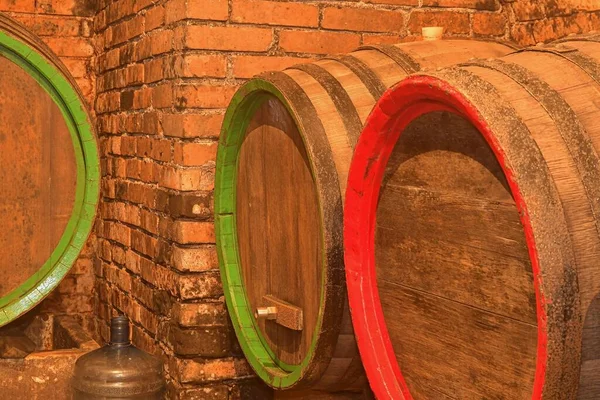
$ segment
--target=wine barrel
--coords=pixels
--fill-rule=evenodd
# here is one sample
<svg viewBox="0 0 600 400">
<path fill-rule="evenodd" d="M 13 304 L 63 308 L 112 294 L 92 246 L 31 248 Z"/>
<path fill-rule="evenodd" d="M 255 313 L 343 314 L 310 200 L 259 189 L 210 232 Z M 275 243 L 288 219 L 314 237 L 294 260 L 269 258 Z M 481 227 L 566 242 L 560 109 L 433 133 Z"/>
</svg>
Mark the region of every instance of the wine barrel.
<svg viewBox="0 0 600 400">
<path fill-rule="evenodd" d="M 93 223 L 99 191 L 99 161 L 92 127 L 81 95 L 68 71 L 47 46 L 18 23 L 0 13 L 0 124 L 0 222 L 2 226 L 0 232 L 0 326 L 8 323 L 36 305 L 55 288 L 74 263 L 86 240 Z"/>
<path fill-rule="evenodd" d="M 600 399 L 600 227 L 598 217 L 600 210 L 600 43 L 592 36 L 515 52 L 495 60 L 473 60 L 451 68 L 412 75 L 387 92 L 374 108 L 358 141 L 350 169 L 344 214 L 345 256 L 349 302 L 358 345 L 372 389 L 378 399 L 460 399 L 483 398 L 530 399 Z"/>
<path fill-rule="evenodd" d="M 376 101 L 388 87 L 425 66 L 436 67 L 482 55 L 492 57 L 506 54 L 511 48 L 497 43 L 466 40 L 447 40 L 384 46 L 366 46 L 348 55 L 327 58 L 312 64 L 297 65 L 282 72 L 270 72 L 249 80 L 234 96 L 227 110 L 221 133 L 216 168 L 215 211 L 217 246 L 226 301 L 241 347 L 254 370 L 266 383 L 277 389 L 310 388 L 330 391 L 359 388 L 363 374 L 346 305 L 344 274 L 342 234 L 342 200 L 353 148 L 366 118 Z"/>
</svg>

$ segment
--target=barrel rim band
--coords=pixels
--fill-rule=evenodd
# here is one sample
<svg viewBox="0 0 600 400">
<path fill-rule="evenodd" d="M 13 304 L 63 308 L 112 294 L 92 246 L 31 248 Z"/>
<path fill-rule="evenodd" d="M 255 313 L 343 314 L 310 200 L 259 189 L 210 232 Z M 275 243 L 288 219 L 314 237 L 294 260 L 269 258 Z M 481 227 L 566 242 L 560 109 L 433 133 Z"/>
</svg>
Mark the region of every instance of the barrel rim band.
<svg viewBox="0 0 600 400">
<path fill-rule="evenodd" d="M 100 185 L 99 156 L 95 136 L 91 122 L 82 98 L 62 71 L 33 47 L 32 39 L 20 38 L 17 33 L 10 33 L 0 29 L 0 56 L 8 59 L 27 71 L 49 95 L 61 111 L 66 123 L 73 143 L 77 168 L 77 179 L 75 200 L 72 214 L 58 243 L 48 259 L 39 270 L 19 286 L 0 299 L 0 326 L 7 324 L 32 308 L 53 291 L 74 264 L 83 248 L 92 229 L 100 193 Z M 43 42 L 39 47 L 44 48 Z"/>
<path fill-rule="evenodd" d="M 328 94 L 335 107 L 342 119 L 343 124 L 346 131 L 346 136 L 352 148 L 355 146 L 363 126 L 361 119 L 349 95 L 344 89 L 339 81 L 323 67 L 317 64 L 299 64 L 289 68 L 301 71 L 309 75 L 323 87 Z"/>
<path fill-rule="evenodd" d="M 358 50 L 374 50 L 379 52 L 391 59 L 399 66 L 408 74 L 414 73 L 421 70 L 421 64 L 416 60 L 404 50 L 398 47 L 393 45 L 379 44 L 373 45 L 365 45 L 358 48 Z"/>
<path fill-rule="evenodd" d="M 482 87 L 481 94 L 495 92 L 494 88 L 475 75 L 459 68 L 451 68 L 430 74 L 416 74 L 402 81 L 384 95 L 369 118 L 356 148 L 349 174 L 344 217 L 344 236 L 346 271 L 349 299 L 357 340 L 367 375 L 377 399 L 413 399 L 398 365 L 384 318 L 376 282 L 374 254 L 374 224 L 377 207 L 378 190 L 390 155 L 401 133 L 408 124 L 420 115 L 436 111 L 447 111 L 463 116 L 476 127 L 489 144 L 503 170 L 520 213 L 532 265 L 536 295 L 538 335 L 533 399 L 552 397 L 558 389 L 563 393 L 573 393 L 577 386 L 578 374 L 561 374 L 561 365 L 575 365 L 578 359 L 577 335 L 581 335 L 577 290 L 577 277 L 562 205 L 541 154 L 532 139 L 527 139 L 527 130 L 517 116 L 507 106 L 500 122 L 487 120 L 468 96 L 464 94 L 465 88 Z M 530 202 L 533 184 L 544 184 L 551 199 L 549 214 L 555 217 L 551 222 L 545 219 L 535 202 Z M 513 141 L 521 140 L 521 144 L 533 152 L 527 162 L 519 161 L 517 153 L 508 154 L 505 141 L 513 145 Z M 546 237 L 550 233 L 555 234 L 556 247 L 536 246 L 537 236 Z M 492 126 L 503 128 L 521 126 L 519 132 L 497 138 Z M 529 161 L 540 167 L 526 183 L 522 172 Z M 559 288 L 564 287 L 564 297 L 550 306 L 553 295 L 563 295 Z M 562 334 L 569 335 L 566 341 Z"/>
<path fill-rule="evenodd" d="M 266 342 L 255 320 L 243 287 L 243 279 L 241 273 L 234 217 L 235 213 L 235 179 L 238 155 L 243 135 L 249 122 L 249 117 L 262 103 L 260 96 L 270 95 L 280 100 L 298 125 L 297 118 L 288 101 L 278 88 L 266 78 L 258 77 L 248 82 L 239 89 L 233 97 L 227 110 L 222 127 L 217 157 L 215 179 L 215 231 L 217 252 L 226 302 L 233 325 L 241 347 L 249 363 L 260 378 L 272 387 L 279 388 L 288 388 L 301 385 L 304 380 L 313 378 L 305 371 L 315 356 L 317 345 L 314 334 L 320 331 L 324 315 L 319 314 L 310 349 L 300 364 L 292 366 L 279 360 Z M 323 304 L 323 290 L 319 304 Z M 318 206 L 322 214 L 322 204 Z M 324 272 L 322 279 L 327 279 Z"/>
<path fill-rule="evenodd" d="M 593 215 L 596 222 L 596 229 L 600 234 L 600 189 L 595 183 L 600 181 L 600 172 L 599 157 L 587 132 L 575 112 L 557 91 L 531 71 L 518 64 L 500 59 L 474 60 L 458 65 L 462 67 L 470 66 L 489 69 L 505 75 L 519 85 L 541 105 L 555 124 L 559 135 L 563 141 L 565 148 L 572 159 L 581 180 Z M 550 53 L 560 57 L 562 55 L 555 53 Z"/>
</svg>

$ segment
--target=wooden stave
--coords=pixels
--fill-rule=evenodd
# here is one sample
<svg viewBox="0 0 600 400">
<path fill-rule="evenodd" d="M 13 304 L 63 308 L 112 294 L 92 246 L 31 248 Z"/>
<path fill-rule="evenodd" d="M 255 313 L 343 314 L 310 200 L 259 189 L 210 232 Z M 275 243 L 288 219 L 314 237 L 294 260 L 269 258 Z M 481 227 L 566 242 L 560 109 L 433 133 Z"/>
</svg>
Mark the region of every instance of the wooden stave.
<svg viewBox="0 0 600 400">
<path fill-rule="evenodd" d="M 361 57 L 355 57 L 355 53 L 340 57 L 329 57 L 308 66 L 304 65 L 292 67 L 280 73 L 267 73 L 254 78 L 267 82 L 279 91 L 290 104 L 292 113 L 300 123 L 307 118 L 297 117 L 303 110 L 315 108 L 315 104 L 301 106 L 289 101 L 295 91 L 282 88 L 281 80 L 295 81 L 298 87 L 298 74 L 307 74 L 308 78 L 316 81 L 322 89 L 326 86 L 333 87 L 341 87 L 333 82 L 336 78 L 328 69 L 326 63 L 334 61 L 351 71 L 354 79 L 360 82 L 362 92 L 367 96 L 371 96 L 373 106 L 375 102 L 375 96 L 390 85 L 390 78 L 394 83 L 421 65 L 414 59 L 419 52 L 413 48 L 418 48 L 420 44 L 411 43 L 412 55 L 402 50 L 403 45 L 392 46 L 386 45 L 359 49 Z M 320 380 L 327 382 L 327 377 L 330 373 L 327 368 L 311 368 L 302 378 L 300 382 L 290 386 L 296 388 L 312 387 L 317 389 L 333 391 L 351 388 L 359 388 L 362 384 L 362 380 L 358 377 L 360 368 L 360 360 L 356 351 L 349 357 L 342 357 L 347 359 L 347 368 L 356 372 L 344 377 L 336 384 L 319 385 Z M 366 113 L 359 117 L 362 124 L 358 125 L 355 107 L 348 107 L 353 101 L 345 91 L 338 97 L 325 90 L 326 95 L 334 102 L 338 115 L 343 115 L 340 109 L 349 110 L 349 117 L 343 119 L 343 127 L 338 127 L 338 131 L 345 134 L 347 141 L 347 148 L 351 148 L 357 139 L 363 122 L 366 118 Z M 365 54 L 371 53 L 380 55 L 393 54 L 396 60 L 401 60 L 407 71 L 396 64 L 395 68 L 397 76 L 393 77 L 385 76 L 389 84 L 384 83 L 382 77 L 374 72 L 375 68 L 364 61 Z M 335 219 L 342 215 L 339 211 L 338 200 L 334 200 L 330 205 L 327 201 L 324 207 L 324 219 L 337 226 L 331 229 L 325 229 L 328 235 L 337 230 L 331 243 L 336 243 L 341 236 L 341 224 L 334 224 Z M 468 57 L 461 55 L 460 60 L 468 59 L 481 52 L 481 48 L 477 49 L 480 43 L 468 40 L 446 41 L 444 43 L 456 43 L 458 47 L 462 46 L 467 48 L 470 52 Z M 344 178 L 338 179 L 339 174 L 334 174 L 337 182 L 332 179 L 328 181 L 332 191 L 339 193 L 333 198 L 343 198 L 345 191 Z M 335 300 L 330 303 L 337 307 L 327 306 L 321 308 L 330 310 L 329 315 L 345 315 L 336 310 L 340 304 L 344 304 L 342 291 L 342 301 L 335 290 L 332 298 L 324 296 Z M 507 46 L 489 42 L 490 50 L 483 52 L 490 55 L 506 54 L 509 50 Z M 338 260 L 334 262 L 342 267 L 327 268 L 328 272 L 333 271 L 333 276 L 329 277 L 329 282 L 341 282 L 344 278 L 337 275 L 341 271 L 343 275 L 343 262 Z M 427 63 L 432 67 L 450 64 L 447 56 L 453 52 L 446 50 L 446 54 L 438 58 L 438 63 L 432 62 Z M 326 365 L 331 354 L 336 353 L 336 347 L 319 352 L 325 355 L 322 359 L 322 363 Z M 349 168 L 349 157 L 345 163 L 338 160 L 335 165 L 338 171 Z M 311 149 L 310 138 L 305 144 L 309 153 L 314 155 L 318 153 L 318 149 Z M 224 123 L 222 133 L 222 140 L 226 135 L 226 126 Z M 277 388 L 283 388 L 275 385 L 267 379 L 268 384 Z M 217 205 L 215 212 L 217 219 L 219 214 Z M 352 381 L 356 381 L 357 385 L 348 385 Z M 365 74 L 365 66 L 371 72 Z M 472 43 L 478 44 L 471 48 Z M 333 150 L 330 146 L 328 152 Z M 239 92 L 247 90 L 243 88 Z M 238 102 L 234 100 L 232 104 Z"/>
<path fill-rule="evenodd" d="M 0 12 L 0 32 L 3 36 L 0 40 L 0 45 L 13 59 L 22 68 L 31 72 L 33 76 L 61 109 L 67 121 L 75 126 L 72 136 L 77 134 L 84 161 L 82 182 L 77 186 L 84 186 L 81 207 L 71 215 L 78 215 L 77 226 L 69 231 L 69 240 L 68 249 L 61 254 L 57 254 L 58 261 L 53 262 L 49 259 L 45 264 L 51 263 L 52 267 L 43 275 L 38 271 L 39 279 L 34 283 L 38 286 L 31 286 L 30 279 L 5 297 L 11 299 L 0 306 L 0 326 L 7 324 L 31 309 L 49 295 L 66 275 L 75 262 L 91 231 L 100 196 L 100 165 L 95 130 L 86 100 L 74 78 L 59 58 L 41 39 L 32 33 L 23 25 Z M 29 289 L 22 289 L 29 285 Z M 59 266 L 59 261 L 64 264 Z"/>
<path fill-rule="evenodd" d="M 598 154 L 600 154 L 600 131 L 596 128 L 597 124 L 591 121 L 591 116 L 600 114 L 598 106 L 600 85 L 600 37 L 595 35 L 580 37 L 570 37 L 547 46 L 539 46 L 530 50 L 517 53 L 508 58 L 513 62 L 529 69 L 548 83 L 555 95 L 560 97 L 568 105 L 562 108 L 560 113 L 550 112 L 555 115 L 559 114 L 558 119 L 563 119 L 569 111 L 576 116 L 578 124 L 569 123 L 571 139 L 563 135 L 577 169 L 577 176 L 581 182 L 583 188 L 581 196 L 586 202 L 589 229 L 584 236 L 581 232 L 581 224 L 569 223 L 578 269 L 579 293 L 583 334 L 580 341 L 581 351 L 581 361 L 578 367 L 579 379 L 579 386 L 576 399 L 591 399 L 600 397 L 600 377 L 597 372 L 600 359 L 598 352 L 593 350 L 596 339 L 600 334 L 600 326 L 593 316 L 596 312 L 594 305 L 600 289 L 600 283 L 596 276 L 597 262 L 600 258 L 600 221 L 598 217 L 600 209 L 599 199 L 600 165 Z M 560 75 L 552 74 L 552 70 L 543 70 L 531 62 L 542 57 L 554 60 L 557 65 L 556 69 L 561 71 Z M 572 80 L 576 90 L 572 90 L 562 79 Z M 579 44 L 585 44 L 581 49 Z M 565 207 L 567 214 L 569 210 Z"/>
<path fill-rule="evenodd" d="M 598 138 L 591 140 L 587 131 L 593 127 L 579 121 L 580 115 L 585 111 L 581 105 L 567 103 L 558 89 L 545 82 L 542 75 L 537 75 L 527 69 L 527 64 L 519 62 L 519 53 L 545 53 L 564 58 L 590 76 L 596 83 L 600 83 L 598 72 L 600 68 L 597 51 L 595 60 L 586 53 L 568 48 L 569 42 L 583 41 L 588 42 L 598 42 L 598 37 L 580 39 L 576 37 L 560 41 L 561 45 L 543 46 L 516 52 L 499 60 L 476 60 L 462 65 L 458 68 L 446 70 L 438 73 L 419 74 L 414 78 L 437 78 L 453 84 L 449 90 L 458 90 L 462 93 L 468 93 L 468 87 L 464 84 L 465 78 L 458 78 L 462 74 L 474 74 L 473 67 L 488 69 L 502 73 L 515 82 L 542 104 L 556 125 L 558 133 L 573 161 L 575 178 L 581 181 L 581 189 L 578 194 L 587 203 L 597 231 L 589 233 L 590 237 L 598 234 L 597 207 L 599 182 L 598 165 Z M 550 361 L 549 378 L 545 385 L 539 385 L 533 398 L 576 398 L 580 399 L 597 398 L 598 394 L 597 389 L 598 373 L 584 373 L 579 371 L 584 365 L 579 363 L 580 353 L 582 314 L 586 311 L 586 306 L 572 319 L 570 329 L 563 324 L 566 341 L 570 341 L 570 350 L 561 354 L 572 353 L 573 357 L 567 357 L 562 362 L 560 354 Z M 568 236 L 568 243 L 574 243 L 573 232 L 577 227 L 565 221 L 565 217 L 561 216 L 561 225 L 565 225 Z M 573 307 L 578 305 L 581 294 L 576 284 L 570 291 L 575 297 Z M 389 109 L 371 116 L 372 119 L 387 118 L 380 114 L 394 113 L 393 106 L 386 105 Z M 589 277 L 581 276 L 580 272 L 572 271 L 573 277 L 576 281 L 583 282 Z M 584 256 L 573 249 L 573 265 L 578 263 L 577 259 Z M 556 197 L 560 199 L 565 189 L 557 190 Z M 568 215 L 568 205 L 561 205 L 565 211 L 562 215 Z M 558 338 L 562 334 L 554 332 L 554 338 Z M 478 107 L 483 104 L 481 100 L 474 107 Z M 546 73 L 551 73 L 552 69 L 546 68 Z M 347 269 L 347 281 L 351 280 Z M 565 383 L 561 383 L 559 379 L 566 379 Z M 353 227 L 350 233 L 356 233 Z M 597 242 L 598 237 L 591 238 Z M 557 179 L 553 175 L 552 182 Z M 457 80 L 462 86 L 456 85 Z M 591 302 L 587 299 L 587 306 Z M 345 227 L 347 233 L 349 228 Z"/>
</svg>

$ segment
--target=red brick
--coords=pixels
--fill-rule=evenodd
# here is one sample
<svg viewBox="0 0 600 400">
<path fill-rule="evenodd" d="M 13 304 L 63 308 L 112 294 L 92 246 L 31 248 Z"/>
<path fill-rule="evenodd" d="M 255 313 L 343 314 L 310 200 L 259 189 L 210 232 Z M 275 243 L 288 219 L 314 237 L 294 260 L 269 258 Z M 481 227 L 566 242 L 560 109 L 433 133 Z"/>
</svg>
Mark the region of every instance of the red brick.
<svg viewBox="0 0 600 400">
<path fill-rule="evenodd" d="M 413 11 L 410 15 L 408 26 L 409 30 L 414 33 L 420 34 L 423 27 L 436 26 L 444 27 L 444 32 L 452 34 L 466 34 L 470 32 L 469 19 L 469 14 L 450 11 L 438 11 L 434 12 L 430 11 Z"/>
<path fill-rule="evenodd" d="M 166 24 L 186 19 L 210 20 L 221 21 L 227 20 L 229 8 L 227 0 L 170 0 L 166 5 Z"/>
<path fill-rule="evenodd" d="M 281 70 L 297 64 L 311 62 L 315 60 L 311 58 L 288 57 L 270 56 L 235 56 L 233 59 L 233 75 L 237 78 L 250 78 L 258 74 L 268 71 Z"/>
<path fill-rule="evenodd" d="M 218 137 L 223 119 L 223 114 L 163 114 L 162 123 L 162 127 L 165 135 L 170 136 L 186 138 L 201 137 L 205 138 L 210 137 Z"/>
<path fill-rule="evenodd" d="M 73 37 L 44 37 L 43 40 L 58 56 L 77 57 L 91 57 L 94 53 L 94 49 L 89 39 Z"/>
<path fill-rule="evenodd" d="M 173 79 L 176 75 L 175 68 L 172 61 L 172 56 L 167 55 L 158 58 L 154 58 L 144 63 L 145 77 L 145 83 L 150 83 L 157 82 L 164 79 Z"/>
<path fill-rule="evenodd" d="M 217 298 L 223 295 L 223 290 L 220 280 L 220 276 L 218 272 L 206 272 L 208 273 L 196 274 L 188 274 L 180 276 L 177 283 L 177 287 L 179 295 L 182 300 L 193 300 L 213 298 Z"/>
<path fill-rule="evenodd" d="M 583 0 L 574 0 L 570 1 L 548 1 L 544 3 L 544 7 L 546 16 L 551 17 L 564 16 L 571 15 L 577 11 L 577 3 L 579 3 Z"/>
<path fill-rule="evenodd" d="M 77 86 L 80 90 L 88 105 L 93 104 L 95 95 L 93 81 L 88 77 L 83 78 L 75 78 L 75 83 L 76 81 Z"/>
<path fill-rule="evenodd" d="M 96 102 L 96 111 L 99 113 L 114 111 L 118 110 L 120 106 L 120 97 L 119 93 L 113 93 L 103 93 L 98 95 Z"/>
<path fill-rule="evenodd" d="M 118 242 L 126 246 L 130 246 L 130 229 L 124 225 L 112 222 L 107 222 L 104 227 L 108 226 L 108 233 L 107 238 Z"/>
<path fill-rule="evenodd" d="M 282 50 L 289 52 L 298 52 L 320 54 L 329 54 L 346 53 L 356 49 L 360 44 L 360 36 L 356 34 L 320 31 L 297 31 L 285 30 L 280 32 L 280 37 L 279 44 Z"/>
<path fill-rule="evenodd" d="M 132 313 L 130 317 L 133 321 L 138 323 L 149 332 L 153 334 L 156 334 L 158 330 L 158 318 L 156 314 L 141 305 L 137 302 L 133 301 L 132 304 Z"/>
<path fill-rule="evenodd" d="M 30 12 L 35 12 L 36 8 L 35 9 L 36 0 L 0 0 L 0 11 L 7 11 Z"/>
<path fill-rule="evenodd" d="M 180 193 L 169 196 L 168 205 L 168 212 L 173 218 L 184 217 L 200 219 L 207 219 L 213 216 L 214 210 L 213 198 L 211 193 L 199 193 L 195 194 L 187 193 Z"/>
<path fill-rule="evenodd" d="M 126 253 L 126 261 L 125 265 L 128 270 L 135 274 L 139 274 L 140 272 L 140 262 L 141 256 L 129 249 Z"/>
<path fill-rule="evenodd" d="M 172 271 L 147 259 L 142 257 L 140 260 L 141 272 L 141 277 L 161 290 L 166 290 L 173 295 L 176 295 L 177 278 Z"/>
<path fill-rule="evenodd" d="M 176 73 L 178 77 L 194 77 L 198 78 L 211 77 L 225 77 L 227 72 L 227 60 L 225 56 L 221 55 L 189 54 L 178 57 L 176 61 Z"/>
<path fill-rule="evenodd" d="M 516 21 L 525 21 L 536 20 L 541 19 L 545 17 L 544 7 L 544 3 L 536 0 L 520 0 L 509 4 L 512 8 L 515 16 Z"/>
<path fill-rule="evenodd" d="M 229 328 L 218 326 L 209 326 L 198 329 L 182 329 L 176 325 L 172 325 L 169 330 L 169 341 L 173 348 L 174 353 L 181 355 L 188 356 L 215 357 L 222 357 L 226 355 L 230 352 L 230 347 Z"/>
<path fill-rule="evenodd" d="M 131 245 L 132 249 L 139 253 L 147 256 L 151 258 L 155 258 L 157 254 L 157 239 L 141 231 L 132 228 L 131 233 Z"/>
<path fill-rule="evenodd" d="M 139 11 L 147 8 L 153 5 L 158 1 L 155 0 L 134 0 L 133 11 L 135 12 L 139 12 Z"/>
<path fill-rule="evenodd" d="M 106 18 L 107 16 L 106 9 L 104 9 L 100 11 L 94 16 L 93 21 L 94 32 L 98 33 L 106 28 L 106 23 L 107 25 Z"/>
<path fill-rule="evenodd" d="M 173 241 L 182 244 L 192 244 L 215 243 L 214 225 L 212 222 L 179 220 L 173 222 L 171 226 L 171 232 L 170 236 Z"/>
<path fill-rule="evenodd" d="M 222 50 L 235 51 L 247 51 L 251 52 L 266 51 L 271 45 L 273 38 L 273 33 L 271 29 L 251 27 L 227 26 L 213 26 L 198 25 L 194 26 L 186 26 L 183 33 L 183 43 L 184 47 L 192 49 Z"/>
<path fill-rule="evenodd" d="M 159 233 L 158 229 L 159 225 L 159 217 L 154 213 L 144 209 L 140 210 L 140 227 L 149 232 L 158 235 Z"/>
<path fill-rule="evenodd" d="M 572 6 L 578 10 L 593 11 L 600 11 L 600 3 L 596 0 L 573 0 L 572 2 Z"/>
<path fill-rule="evenodd" d="M 39 36 L 78 36 L 82 34 L 81 29 L 83 21 L 76 19 L 70 19 L 52 16 L 40 15 L 15 14 L 13 18 L 26 26 L 33 33 Z"/>
<path fill-rule="evenodd" d="M 143 114 L 142 121 L 142 127 L 141 132 L 150 135 L 156 135 L 162 133 L 161 130 L 159 118 L 159 113 L 155 112 L 147 112 Z"/>
<path fill-rule="evenodd" d="M 91 67 L 87 59 L 75 58 L 63 58 L 61 61 L 63 62 L 71 74 L 75 78 L 80 78 L 87 77 L 90 70 L 91 72 Z"/>
<path fill-rule="evenodd" d="M 586 15 L 582 13 L 570 16 L 553 18 L 536 21 L 533 24 L 533 35 L 537 43 L 538 42 L 546 42 L 566 36 L 570 34 L 588 32 L 590 29 L 590 22 Z"/>
<path fill-rule="evenodd" d="M 173 103 L 173 88 L 171 83 L 166 83 L 157 86 L 152 89 L 152 103 L 155 108 L 170 108 Z"/>
<path fill-rule="evenodd" d="M 510 35 L 512 40 L 518 44 L 523 46 L 527 46 L 536 44 L 535 39 L 533 36 L 533 23 L 529 23 L 525 24 L 515 24 L 511 29 Z"/>
<path fill-rule="evenodd" d="M 107 23 L 110 24 L 116 21 L 124 18 L 134 13 L 133 6 L 134 2 L 130 0 L 119 0 L 112 3 L 108 5 L 106 19 L 107 17 Z"/>
<path fill-rule="evenodd" d="M 217 86 L 202 84 L 197 84 L 193 85 L 185 85 L 177 86 L 175 90 L 175 105 L 179 107 L 212 108 L 223 108 L 227 107 L 233 95 L 237 90 L 237 86 Z"/>
<path fill-rule="evenodd" d="M 177 142 L 174 147 L 174 162 L 183 166 L 201 166 L 216 159 L 217 147 L 217 142 L 203 143 L 185 143 Z"/>
<path fill-rule="evenodd" d="M 167 162 L 171 160 L 171 141 L 163 139 L 147 138 L 141 138 L 138 142 L 137 150 L 136 155 L 139 157 L 147 157 L 152 158 L 159 161 Z"/>
<path fill-rule="evenodd" d="M 66 15 L 85 16 L 93 16 L 96 10 L 95 2 L 76 0 L 36 0 L 36 11 L 41 13 Z"/>
<path fill-rule="evenodd" d="M 276 25 L 310 27 L 317 27 L 319 22 L 319 10 L 316 5 L 302 4 L 298 4 L 290 2 L 283 3 L 270 1 L 239 0 L 233 2 L 232 17 L 232 22 L 245 23 Z"/>
<path fill-rule="evenodd" d="M 227 314 L 223 303 L 175 303 L 173 311 L 174 315 L 174 319 L 180 326 L 187 327 L 195 327 L 206 326 L 223 325 L 227 325 Z"/>
<path fill-rule="evenodd" d="M 212 172 L 197 168 L 189 168 L 183 169 L 170 166 L 159 166 L 159 184 L 164 187 L 176 190 L 185 191 L 212 190 L 214 186 L 214 182 L 210 181 L 213 177 Z"/>
<path fill-rule="evenodd" d="M 146 32 L 148 32 L 162 26 L 165 22 L 165 8 L 162 6 L 156 6 L 146 11 L 145 28 Z"/>
<path fill-rule="evenodd" d="M 132 343 L 140 349 L 158 357 L 162 356 L 164 354 L 163 351 L 154 338 L 147 333 L 147 332 L 135 325 L 133 325 L 132 330 Z"/>
<path fill-rule="evenodd" d="M 419 0 L 365 0 L 366 3 L 371 3 L 387 5 L 406 6 L 412 6 L 416 7 L 419 6 Z"/>
<path fill-rule="evenodd" d="M 171 51 L 173 47 L 173 31 L 169 30 L 156 30 L 147 35 L 136 44 L 135 49 L 135 60 L 142 60 L 146 58 Z"/>
<path fill-rule="evenodd" d="M 223 359 L 200 361 L 189 359 L 174 359 L 174 365 L 171 366 L 173 372 L 176 373 L 181 383 L 200 383 L 204 384 L 213 381 L 220 381 L 228 379 L 237 379 L 244 376 L 249 377 L 253 375 L 252 370 L 245 359 L 237 359 L 230 358 Z"/>
<path fill-rule="evenodd" d="M 403 29 L 405 12 L 401 11 L 394 11 L 359 8 L 347 8 L 332 7 L 324 9 L 323 16 L 322 26 L 329 29 L 340 30 L 366 31 L 377 32 L 398 32 Z"/>
<path fill-rule="evenodd" d="M 212 247 L 184 248 L 175 246 L 172 253 L 172 263 L 174 268 L 183 272 L 202 272 L 217 269 L 218 267 L 218 263 L 216 249 Z"/>
<path fill-rule="evenodd" d="M 124 265 L 124 264 L 126 260 L 126 255 L 125 251 L 122 247 L 118 246 L 114 246 L 113 249 L 112 254 L 112 258 L 113 262 L 119 265 Z"/>
<path fill-rule="evenodd" d="M 120 49 L 116 48 L 108 51 L 99 57 L 101 70 L 114 69 L 120 65 Z"/>
<path fill-rule="evenodd" d="M 113 28 L 112 36 L 110 42 L 111 46 L 119 44 L 132 39 L 144 33 L 144 15 L 138 15 L 132 19 L 120 23 Z"/>
<path fill-rule="evenodd" d="M 495 11 L 499 9 L 498 5 L 496 0 L 423 0 L 422 7 L 437 7 L 460 8 L 464 8 L 480 10 Z"/>
<path fill-rule="evenodd" d="M 488 13 L 477 13 L 473 15 L 473 33 L 481 35 L 490 35 L 495 36 L 502 35 L 506 32 L 507 20 L 504 14 Z"/>
<path fill-rule="evenodd" d="M 145 87 L 134 91 L 133 105 L 133 109 L 137 109 L 146 108 L 150 107 L 152 103 L 152 88 Z"/>
</svg>

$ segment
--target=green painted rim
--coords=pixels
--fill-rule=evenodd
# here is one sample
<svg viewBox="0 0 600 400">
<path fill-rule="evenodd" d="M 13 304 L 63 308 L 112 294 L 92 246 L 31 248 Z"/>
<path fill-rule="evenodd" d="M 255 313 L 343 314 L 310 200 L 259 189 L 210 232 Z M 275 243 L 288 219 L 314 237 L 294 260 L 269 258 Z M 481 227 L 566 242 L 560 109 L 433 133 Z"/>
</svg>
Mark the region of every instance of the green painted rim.
<svg viewBox="0 0 600 400">
<path fill-rule="evenodd" d="M 77 167 L 77 180 L 75 200 L 72 214 L 57 246 L 39 270 L 18 287 L 5 296 L 0 298 L 0 326 L 5 325 L 32 308 L 51 292 L 67 274 L 79 255 L 91 231 L 96 211 L 99 194 L 99 160 L 96 142 L 86 109 L 78 93 L 59 69 L 29 45 L 5 32 L 0 31 L 0 55 L 10 60 L 25 70 L 42 86 L 62 112 L 71 136 Z"/>
<path fill-rule="evenodd" d="M 297 365 L 289 365 L 278 359 L 267 343 L 256 322 L 244 288 L 237 241 L 236 220 L 236 191 L 238 156 L 250 118 L 269 96 L 274 96 L 282 103 L 299 126 L 296 116 L 283 94 L 271 83 L 256 77 L 240 88 L 233 97 L 227 110 L 222 127 L 216 163 L 215 204 L 215 223 L 217 251 L 227 307 L 237 336 L 243 351 L 250 364 L 259 377 L 272 387 L 284 389 L 297 385 L 315 353 L 316 343 L 315 338 L 322 324 L 322 313 L 319 314 L 310 349 L 301 363 Z M 323 289 L 320 293 L 320 304 L 323 304 Z M 325 254 L 321 261 L 325 264 Z"/>
</svg>

